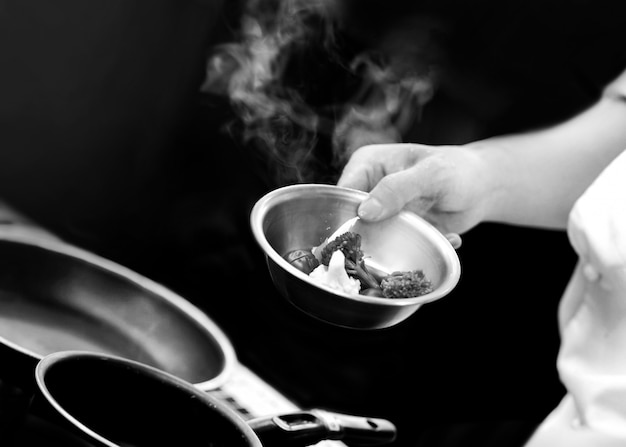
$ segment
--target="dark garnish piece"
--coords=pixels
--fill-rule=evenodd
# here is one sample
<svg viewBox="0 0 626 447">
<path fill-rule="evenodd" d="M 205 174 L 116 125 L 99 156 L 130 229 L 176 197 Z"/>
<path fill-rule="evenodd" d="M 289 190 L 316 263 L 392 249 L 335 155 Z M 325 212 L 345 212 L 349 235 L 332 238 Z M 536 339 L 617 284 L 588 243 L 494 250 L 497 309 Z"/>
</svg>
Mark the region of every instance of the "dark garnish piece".
<svg viewBox="0 0 626 447">
<path fill-rule="evenodd" d="M 363 258 L 363 253 L 361 249 L 361 237 L 358 233 L 350 232 L 346 232 L 329 242 L 322 250 L 320 254 L 321 258 L 321 263 L 328 266 L 333 253 L 338 250 L 341 250 L 345 257 L 345 267 L 348 274 L 349 275 L 360 280 L 363 288 L 379 288 L 379 283 L 373 275 L 368 271 Z"/>
<path fill-rule="evenodd" d="M 382 279 L 380 285 L 384 297 L 389 298 L 407 298 L 420 296 L 429 293 L 433 290 L 432 284 L 425 276 L 422 270 L 415 270 L 413 271 L 395 272 Z"/>
</svg>

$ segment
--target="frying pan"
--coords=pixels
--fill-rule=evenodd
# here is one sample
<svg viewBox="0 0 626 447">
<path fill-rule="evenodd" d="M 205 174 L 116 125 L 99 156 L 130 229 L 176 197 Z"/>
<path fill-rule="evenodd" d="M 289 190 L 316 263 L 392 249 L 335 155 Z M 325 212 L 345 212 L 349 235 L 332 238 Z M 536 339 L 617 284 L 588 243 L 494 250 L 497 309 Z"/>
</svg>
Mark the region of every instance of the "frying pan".
<svg viewBox="0 0 626 447">
<path fill-rule="evenodd" d="M 343 440 L 355 445 L 377 445 L 392 442 L 396 434 L 395 425 L 383 419 L 365 418 L 317 410 L 263 417 L 246 421 L 222 402 L 184 380 L 147 365 L 118 357 L 90 352 L 68 351 L 50 354 L 38 363 L 35 374 L 36 388 L 30 411 L 48 418 L 95 446 L 104 447 L 151 447 L 181 445 L 187 446 L 220 447 L 305 446 L 329 439 Z"/>
<path fill-rule="evenodd" d="M 226 381 L 237 361 L 234 349 L 225 334 L 206 314 L 172 291 L 116 263 L 65 242 L 33 232 L 4 228 L 0 232 L 0 388 L 2 383 L 29 390 L 33 388 L 33 373 L 38 362 L 49 353 L 67 350 L 83 350 L 120 356 L 155 367 L 188 381 L 204 391 L 215 389 Z"/>
</svg>

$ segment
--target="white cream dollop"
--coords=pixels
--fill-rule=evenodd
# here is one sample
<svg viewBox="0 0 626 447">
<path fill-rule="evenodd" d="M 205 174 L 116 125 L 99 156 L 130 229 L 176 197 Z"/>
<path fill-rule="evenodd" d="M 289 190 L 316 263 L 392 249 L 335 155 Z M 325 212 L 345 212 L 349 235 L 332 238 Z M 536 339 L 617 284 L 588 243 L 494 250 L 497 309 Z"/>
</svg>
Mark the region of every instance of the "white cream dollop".
<svg viewBox="0 0 626 447">
<path fill-rule="evenodd" d="M 360 280 L 350 277 L 345 270 L 345 257 L 341 250 L 336 250 L 332 255 L 328 266 L 321 264 L 308 275 L 318 283 L 343 292 L 353 294 L 358 294 L 361 287 Z"/>
</svg>

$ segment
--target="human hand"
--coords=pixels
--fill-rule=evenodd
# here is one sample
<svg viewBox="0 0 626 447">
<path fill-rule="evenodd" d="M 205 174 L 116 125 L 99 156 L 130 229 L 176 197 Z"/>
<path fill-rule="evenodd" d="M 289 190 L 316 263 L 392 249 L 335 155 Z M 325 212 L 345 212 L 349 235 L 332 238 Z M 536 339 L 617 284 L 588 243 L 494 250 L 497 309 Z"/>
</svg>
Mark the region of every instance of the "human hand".
<svg viewBox="0 0 626 447">
<path fill-rule="evenodd" d="M 370 192 L 370 196 L 359 205 L 358 214 L 363 220 L 376 221 L 390 217 L 405 208 L 420 215 L 444 233 L 455 248 L 461 244 L 459 235 L 482 221 L 489 192 L 485 165 L 478 152 L 468 146 L 431 146 L 416 144 L 401 143 L 369 145 L 358 149 L 347 163 L 337 184 L 343 186 Z"/>
</svg>

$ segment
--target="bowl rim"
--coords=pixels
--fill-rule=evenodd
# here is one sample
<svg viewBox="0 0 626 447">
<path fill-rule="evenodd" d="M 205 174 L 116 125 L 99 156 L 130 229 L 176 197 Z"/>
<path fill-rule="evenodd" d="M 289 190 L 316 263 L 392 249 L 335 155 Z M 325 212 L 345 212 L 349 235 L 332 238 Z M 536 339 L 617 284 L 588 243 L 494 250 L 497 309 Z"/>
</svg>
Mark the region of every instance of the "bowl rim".
<svg viewBox="0 0 626 447">
<path fill-rule="evenodd" d="M 436 289 L 429 293 L 417 297 L 399 298 L 374 297 L 358 294 L 347 293 L 319 283 L 284 259 L 270 244 L 263 231 L 263 220 L 271 208 L 286 193 L 301 190 L 306 191 L 310 190 L 320 191 L 343 196 L 347 194 L 362 200 L 368 197 L 368 193 L 360 190 L 328 184 L 306 183 L 298 183 L 277 188 L 267 193 L 256 202 L 251 211 L 250 218 L 251 226 L 254 237 L 266 256 L 283 269 L 294 276 L 332 295 L 346 299 L 369 304 L 399 307 L 412 306 L 434 301 L 447 295 L 454 289 L 460 280 L 461 272 L 460 260 L 456 251 L 445 236 L 434 226 L 414 212 L 407 210 L 403 210 L 398 213 L 399 217 L 417 222 L 430 236 L 444 243 L 440 244 L 442 256 L 449 268 L 450 272 Z"/>
</svg>

